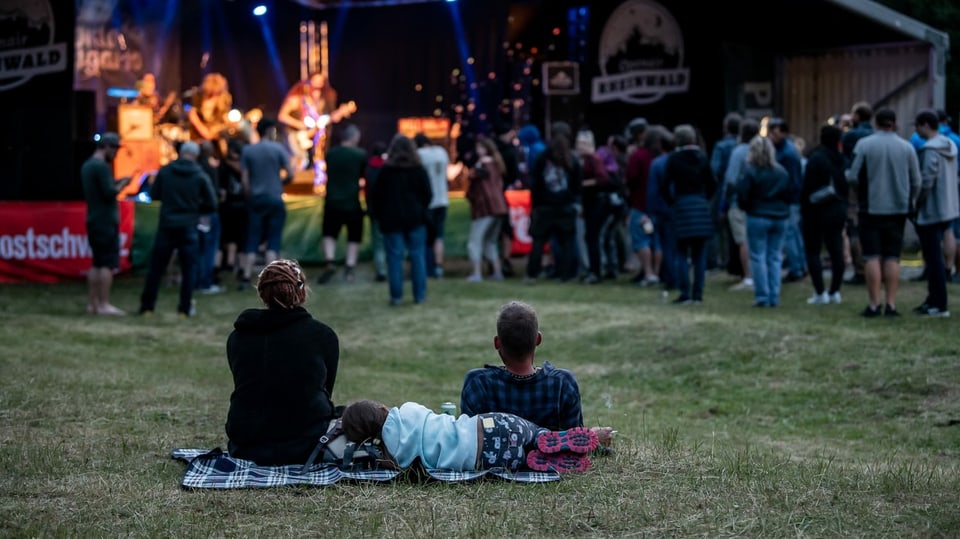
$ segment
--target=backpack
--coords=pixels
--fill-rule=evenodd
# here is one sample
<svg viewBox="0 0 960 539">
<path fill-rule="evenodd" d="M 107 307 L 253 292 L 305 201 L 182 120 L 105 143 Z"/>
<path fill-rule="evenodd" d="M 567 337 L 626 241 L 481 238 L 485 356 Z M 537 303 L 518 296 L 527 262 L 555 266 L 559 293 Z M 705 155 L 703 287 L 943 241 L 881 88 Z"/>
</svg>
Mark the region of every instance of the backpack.
<svg viewBox="0 0 960 539">
<path fill-rule="evenodd" d="M 381 468 L 380 463 L 384 460 L 383 453 L 376 442 L 369 439 L 359 444 L 349 441 L 344 433 L 340 418 L 330 422 L 327 432 L 321 437 L 304 466 L 302 472 L 306 473 L 316 462 L 335 465 L 342 470 L 350 471 L 367 470 Z"/>
</svg>

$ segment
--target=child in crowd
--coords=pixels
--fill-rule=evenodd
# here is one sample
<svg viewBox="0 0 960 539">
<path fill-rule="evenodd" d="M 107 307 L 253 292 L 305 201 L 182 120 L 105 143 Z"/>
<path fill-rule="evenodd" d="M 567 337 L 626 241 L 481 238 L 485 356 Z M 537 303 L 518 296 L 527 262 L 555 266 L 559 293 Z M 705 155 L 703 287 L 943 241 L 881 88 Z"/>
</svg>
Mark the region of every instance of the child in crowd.
<svg viewBox="0 0 960 539">
<path fill-rule="evenodd" d="M 396 467 L 407 470 L 418 458 L 424 468 L 467 471 L 501 468 L 517 472 L 524 464 L 534 471 L 583 472 L 590 468 L 591 462 L 587 454 L 597 448 L 597 435 L 591 430 L 580 427 L 558 432 L 548 430 L 515 415 L 503 413 L 454 416 L 435 413 L 421 404 L 409 402 L 392 409 L 377 401 L 363 400 L 347 406 L 340 421 L 348 440 L 358 443 L 373 439 L 380 439 L 387 455 Z"/>
</svg>

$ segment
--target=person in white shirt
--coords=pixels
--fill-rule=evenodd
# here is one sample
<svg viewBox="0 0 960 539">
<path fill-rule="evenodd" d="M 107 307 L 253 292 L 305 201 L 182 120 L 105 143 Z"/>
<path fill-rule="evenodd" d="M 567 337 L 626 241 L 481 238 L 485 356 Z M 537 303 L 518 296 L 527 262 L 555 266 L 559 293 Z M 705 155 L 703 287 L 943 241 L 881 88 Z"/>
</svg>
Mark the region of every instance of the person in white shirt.
<svg viewBox="0 0 960 539">
<path fill-rule="evenodd" d="M 444 248 L 444 227 L 449 203 L 448 194 L 447 168 L 449 164 L 449 155 L 443 147 L 436 145 L 423 133 L 417 133 L 414 138 L 421 161 L 429 176 L 433 195 L 428 209 L 429 216 L 427 230 L 427 276 L 441 278 L 443 274 Z"/>
</svg>

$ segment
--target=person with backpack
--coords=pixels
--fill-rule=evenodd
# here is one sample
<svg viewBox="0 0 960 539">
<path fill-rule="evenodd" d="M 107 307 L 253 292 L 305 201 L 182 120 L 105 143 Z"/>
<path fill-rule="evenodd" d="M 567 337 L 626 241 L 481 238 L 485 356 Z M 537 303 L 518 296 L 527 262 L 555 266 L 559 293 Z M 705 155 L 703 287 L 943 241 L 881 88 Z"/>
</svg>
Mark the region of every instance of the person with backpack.
<svg viewBox="0 0 960 539">
<path fill-rule="evenodd" d="M 297 260 L 279 259 L 269 263 L 260 273 L 256 283 L 257 293 L 265 308 L 244 310 L 237 318 L 226 345 L 227 357 L 234 383 L 225 427 L 228 438 L 228 452 L 235 458 L 250 460 L 264 466 L 306 463 L 319 441 L 339 415 L 332 398 L 339 362 L 339 340 L 335 330 L 315 318 L 303 307 L 310 292 L 307 277 Z"/>
</svg>

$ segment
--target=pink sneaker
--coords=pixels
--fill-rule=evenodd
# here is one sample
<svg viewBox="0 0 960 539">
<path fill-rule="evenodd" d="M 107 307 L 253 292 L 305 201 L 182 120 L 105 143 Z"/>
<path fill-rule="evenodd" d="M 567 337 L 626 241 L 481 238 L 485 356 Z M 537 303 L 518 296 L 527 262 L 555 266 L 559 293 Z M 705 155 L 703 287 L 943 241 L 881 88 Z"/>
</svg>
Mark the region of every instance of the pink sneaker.
<svg viewBox="0 0 960 539">
<path fill-rule="evenodd" d="M 592 430 L 584 427 L 575 427 L 564 431 L 551 431 L 541 434 L 537 441 L 538 448 L 542 453 L 549 454 L 564 451 L 575 453 L 585 454 L 595 450 L 599 443 L 597 436 Z"/>
<path fill-rule="evenodd" d="M 547 454 L 537 450 L 532 450 L 527 455 L 526 462 L 528 467 L 533 470 L 542 472 L 553 471 L 560 473 L 581 473 L 586 471 L 591 467 L 592 463 L 589 457 L 585 455 L 566 451 L 555 452 Z"/>
</svg>

